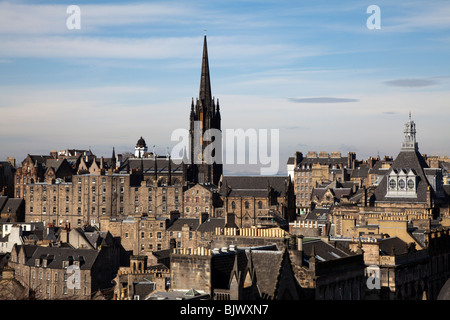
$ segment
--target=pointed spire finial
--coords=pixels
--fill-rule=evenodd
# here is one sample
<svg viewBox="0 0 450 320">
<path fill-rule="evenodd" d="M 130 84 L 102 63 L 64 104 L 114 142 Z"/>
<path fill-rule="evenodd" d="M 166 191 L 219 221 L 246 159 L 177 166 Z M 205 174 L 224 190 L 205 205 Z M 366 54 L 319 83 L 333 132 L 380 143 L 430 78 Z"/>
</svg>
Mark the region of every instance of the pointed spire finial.
<svg viewBox="0 0 450 320">
<path fill-rule="evenodd" d="M 208 108 L 211 102 L 211 98 L 212 96 L 211 92 L 210 77 L 208 57 L 207 44 L 206 34 L 204 37 L 203 54 L 202 60 L 201 79 L 200 86 L 199 99 L 203 106 L 203 108 Z"/>
</svg>

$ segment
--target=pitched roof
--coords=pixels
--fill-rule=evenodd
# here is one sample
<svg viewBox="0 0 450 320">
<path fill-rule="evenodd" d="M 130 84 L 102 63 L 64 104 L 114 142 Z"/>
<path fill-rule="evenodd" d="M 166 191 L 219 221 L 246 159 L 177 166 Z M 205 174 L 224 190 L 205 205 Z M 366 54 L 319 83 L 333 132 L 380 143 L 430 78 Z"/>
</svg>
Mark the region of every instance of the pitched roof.
<svg viewBox="0 0 450 320">
<path fill-rule="evenodd" d="M 121 171 L 136 170 L 140 170 L 142 166 L 145 173 L 155 173 L 155 161 L 156 163 L 156 169 L 158 173 L 164 173 L 169 171 L 169 161 L 170 161 L 171 173 L 183 173 L 183 163 L 176 164 L 173 160 L 170 160 L 165 157 L 158 157 L 156 158 L 128 158 L 122 165 L 119 169 Z"/>
<path fill-rule="evenodd" d="M 11 213 L 15 213 L 19 210 L 20 206 L 24 203 L 24 200 L 21 198 L 9 198 L 6 203 L 5 203 L 1 212 L 2 214 Z"/>
<path fill-rule="evenodd" d="M 310 260 L 308 259 L 312 257 L 313 249 L 315 254 L 315 258 L 319 261 L 327 261 L 334 260 L 350 256 L 350 254 L 319 239 L 313 239 L 315 240 L 308 241 L 304 240 L 303 245 L 303 256 L 305 260 Z"/>
<path fill-rule="evenodd" d="M 281 266 L 283 259 L 283 251 L 252 250 L 251 252 L 247 250 L 247 256 L 251 255 L 252 260 L 256 277 L 258 287 L 261 295 L 263 296 L 274 297 L 278 285 Z"/>
<path fill-rule="evenodd" d="M 225 219 L 223 218 L 209 218 L 201 224 L 200 224 L 196 230 L 196 231 L 203 232 L 214 232 L 217 227 L 223 228 L 224 226 L 225 228 Z"/>
<path fill-rule="evenodd" d="M 26 265 L 31 266 L 35 266 L 35 259 L 47 259 L 47 268 L 60 269 L 64 269 L 62 261 L 80 261 L 80 270 L 90 270 L 94 264 L 99 254 L 99 251 L 90 249 L 74 249 L 70 247 L 50 247 L 34 246 L 35 248 L 33 253 L 26 263 Z M 26 244 L 24 248 L 28 247 Z"/>
<path fill-rule="evenodd" d="M 277 196 L 284 196 L 286 193 L 286 187 L 290 180 L 288 176 L 224 176 L 222 182 L 220 189 L 220 193 L 225 196 L 227 193 L 227 188 L 229 188 L 228 196 L 244 196 L 266 197 L 268 194 L 268 187 L 272 187 Z"/>
<path fill-rule="evenodd" d="M 399 170 L 405 169 L 407 170 L 411 169 L 414 170 L 418 177 L 416 187 L 417 193 L 417 197 L 415 201 L 420 202 L 426 202 L 426 196 L 427 189 L 429 185 L 428 181 L 424 173 L 424 168 L 428 168 L 428 165 L 422 156 L 418 151 L 410 151 L 402 150 L 393 162 L 391 168 Z M 384 201 L 391 202 L 389 201 L 402 202 L 410 202 L 413 200 L 411 198 L 407 198 L 397 197 L 393 198 L 389 197 L 389 198 L 386 197 L 387 189 L 387 182 L 389 176 L 385 175 L 376 189 L 374 193 L 375 199 L 377 201 Z"/>
<path fill-rule="evenodd" d="M 197 230 L 197 229 L 199 225 L 199 219 L 195 218 L 180 218 L 176 220 L 172 223 L 172 225 L 166 230 L 169 231 L 181 231 L 183 226 L 186 224 L 189 226 L 190 230 Z"/>
</svg>

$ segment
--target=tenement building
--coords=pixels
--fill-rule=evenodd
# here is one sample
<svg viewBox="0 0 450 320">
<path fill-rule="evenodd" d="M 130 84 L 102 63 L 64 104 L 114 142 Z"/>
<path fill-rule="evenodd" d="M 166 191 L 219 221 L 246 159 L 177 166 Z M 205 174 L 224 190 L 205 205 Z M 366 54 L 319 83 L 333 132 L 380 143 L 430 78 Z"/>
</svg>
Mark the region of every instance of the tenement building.
<svg viewBox="0 0 450 320">
<path fill-rule="evenodd" d="M 377 176 L 378 183 L 374 184 L 363 190 L 360 200 L 352 204 L 335 205 L 333 209 L 333 222 L 336 234 L 342 234 L 346 231 L 342 227 L 342 222 L 346 219 L 355 219 L 356 226 L 364 226 L 370 221 L 374 224 L 374 219 L 384 220 L 400 220 L 408 222 L 410 227 L 429 229 L 429 223 L 433 220 L 444 218 L 448 215 L 449 197 L 443 186 L 443 176 L 441 168 L 430 168 L 418 148 L 415 123 L 410 117 L 404 128 L 404 139 L 399 153 L 393 161 L 382 162 L 382 167 L 377 170 Z"/>
<path fill-rule="evenodd" d="M 291 180 L 293 181 L 296 200 L 296 206 L 299 212 L 303 212 L 308 210 L 311 204 L 311 195 L 314 188 L 320 186 L 325 183 L 330 183 L 335 181 L 342 182 L 350 180 L 350 171 L 357 165 L 355 153 L 349 152 L 346 156 L 342 156 L 340 152 L 318 152 L 309 151 L 305 157 L 302 153 L 297 151 L 294 156 L 288 160 L 288 172 L 291 176 Z"/>
</svg>

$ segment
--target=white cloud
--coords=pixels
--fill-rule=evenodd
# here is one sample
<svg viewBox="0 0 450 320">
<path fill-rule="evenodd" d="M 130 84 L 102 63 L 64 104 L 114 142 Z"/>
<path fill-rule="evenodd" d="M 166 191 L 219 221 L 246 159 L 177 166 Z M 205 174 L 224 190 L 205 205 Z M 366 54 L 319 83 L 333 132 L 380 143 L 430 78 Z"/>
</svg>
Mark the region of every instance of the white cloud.
<svg viewBox="0 0 450 320">
<path fill-rule="evenodd" d="M 175 22 L 182 23 L 181 18 L 194 13 L 194 8 L 192 4 L 188 6 L 182 2 L 175 4 L 162 3 L 143 3 L 109 4 L 102 5 L 92 4 L 83 4 L 79 5 L 81 16 L 81 32 L 87 31 L 91 32 L 100 30 L 107 31 L 107 28 L 114 26 L 132 25 L 137 26 L 143 23 L 168 23 Z M 19 4 L 4 1 L 0 3 L 0 34 L 28 34 L 32 35 L 43 34 L 59 34 L 70 33 L 71 31 L 67 29 L 66 20 L 71 15 L 67 13 L 68 5 L 54 4 Z"/>
</svg>

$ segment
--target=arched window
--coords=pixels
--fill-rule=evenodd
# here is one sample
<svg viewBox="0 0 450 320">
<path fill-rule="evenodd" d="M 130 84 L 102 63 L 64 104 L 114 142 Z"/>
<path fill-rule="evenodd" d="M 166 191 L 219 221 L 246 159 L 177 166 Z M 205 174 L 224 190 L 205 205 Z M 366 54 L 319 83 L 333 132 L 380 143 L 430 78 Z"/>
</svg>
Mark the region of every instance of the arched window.
<svg viewBox="0 0 450 320">
<path fill-rule="evenodd" d="M 245 209 L 249 209 L 249 202 L 247 201 L 245 201 Z"/>
<path fill-rule="evenodd" d="M 262 201 L 259 201 L 258 204 L 258 209 L 262 209 Z"/>
<path fill-rule="evenodd" d="M 236 207 L 234 200 L 233 202 L 232 200 L 231 207 L 233 210 L 237 208 Z"/>
</svg>

